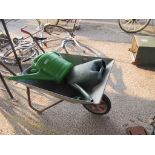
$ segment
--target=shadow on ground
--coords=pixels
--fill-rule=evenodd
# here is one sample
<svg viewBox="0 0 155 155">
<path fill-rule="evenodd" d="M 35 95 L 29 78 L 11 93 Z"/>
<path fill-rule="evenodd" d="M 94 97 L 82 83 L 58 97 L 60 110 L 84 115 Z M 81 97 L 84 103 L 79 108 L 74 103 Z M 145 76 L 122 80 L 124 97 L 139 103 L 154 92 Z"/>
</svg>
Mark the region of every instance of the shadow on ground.
<svg viewBox="0 0 155 155">
<path fill-rule="evenodd" d="M 0 114 L 1 118 L 0 129 L 0 134 L 17 134 L 15 135 L 23 134 L 21 135 L 30 134 L 40 134 L 38 135 L 47 134 L 55 134 L 54 132 L 46 127 L 43 120 L 42 119 L 39 114 L 36 113 L 29 108 L 27 102 L 26 97 L 21 94 L 22 90 L 17 90 L 17 92 L 14 88 L 13 93 L 13 94 L 18 101 L 19 102 L 14 102 L 10 100 L 5 92 L 3 97 L 4 98 L 0 97 L 1 102 L 0 105 Z"/>
</svg>

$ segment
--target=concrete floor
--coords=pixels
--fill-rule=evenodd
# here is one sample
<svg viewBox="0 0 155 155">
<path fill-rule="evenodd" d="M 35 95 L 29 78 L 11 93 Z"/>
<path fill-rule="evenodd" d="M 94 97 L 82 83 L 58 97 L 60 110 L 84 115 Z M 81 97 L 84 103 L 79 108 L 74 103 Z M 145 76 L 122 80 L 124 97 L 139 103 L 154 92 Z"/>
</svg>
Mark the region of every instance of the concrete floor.
<svg viewBox="0 0 155 155">
<path fill-rule="evenodd" d="M 18 102 L 11 102 L 6 92 L 3 88 L 2 82 L 0 85 L 0 134 L 87 134 L 120 135 L 125 134 L 125 131 L 128 126 L 141 125 L 145 127 L 149 133 L 151 132 L 151 128 L 148 123 L 149 117 L 155 114 L 155 75 L 154 68 L 151 68 L 150 70 L 138 68 L 131 64 L 131 58 L 130 54 L 128 50 L 132 43 L 122 43 L 118 42 L 106 41 L 102 37 L 101 29 L 97 29 L 91 26 L 87 28 L 88 24 L 84 25 L 83 23 L 81 31 L 77 32 L 77 37 L 80 41 L 89 45 L 101 51 L 102 56 L 107 56 L 115 59 L 115 63 L 112 70 L 111 74 L 106 87 L 105 94 L 110 98 L 112 105 L 112 109 L 108 114 L 101 116 L 97 116 L 90 113 L 84 109 L 82 105 L 78 104 L 73 104 L 65 101 L 46 111 L 41 115 L 38 114 L 29 108 L 27 103 L 25 87 L 20 84 L 16 84 L 15 82 L 7 81 L 11 90 L 18 100 Z M 53 97 L 46 94 L 41 94 L 41 92 L 33 91 L 32 96 L 33 102 L 36 106 L 40 108 L 57 100 L 57 99 Z M 103 24 L 102 31 L 110 26 Z M 113 32 L 113 27 L 106 32 Z M 119 36 L 120 33 L 118 31 L 117 35 Z M 84 22 L 88 23 L 88 21 Z"/>
</svg>

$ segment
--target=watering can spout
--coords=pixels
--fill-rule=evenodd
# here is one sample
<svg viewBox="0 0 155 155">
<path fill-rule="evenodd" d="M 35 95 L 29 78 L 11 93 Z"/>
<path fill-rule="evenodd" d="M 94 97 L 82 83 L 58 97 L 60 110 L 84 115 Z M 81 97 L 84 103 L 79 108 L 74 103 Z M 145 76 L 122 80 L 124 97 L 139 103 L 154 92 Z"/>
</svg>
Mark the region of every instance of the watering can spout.
<svg viewBox="0 0 155 155">
<path fill-rule="evenodd" d="M 12 80 L 16 81 L 19 80 L 30 79 L 30 76 L 28 75 L 19 75 L 15 76 L 12 76 L 7 79 Z"/>
<path fill-rule="evenodd" d="M 36 72 L 38 73 L 27 74 L 23 74 L 15 76 L 9 77 L 9 80 L 16 80 L 14 81 L 21 80 L 26 80 L 27 79 L 28 80 L 33 79 L 31 80 L 36 79 L 36 76 L 41 77 L 41 72 Z M 49 75 L 44 74 L 44 78 L 46 79 L 49 79 Z"/>
</svg>

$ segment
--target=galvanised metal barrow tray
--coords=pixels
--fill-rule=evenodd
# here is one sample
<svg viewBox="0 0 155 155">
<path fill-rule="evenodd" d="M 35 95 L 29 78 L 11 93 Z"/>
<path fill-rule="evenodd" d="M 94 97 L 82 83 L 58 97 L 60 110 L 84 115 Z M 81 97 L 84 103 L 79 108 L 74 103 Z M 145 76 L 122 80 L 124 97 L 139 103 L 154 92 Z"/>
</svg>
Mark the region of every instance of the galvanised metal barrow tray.
<svg viewBox="0 0 155 155">
<path fill-rule="evenodd" d="M 77 55 L 65 54 L 61 54 L 62 57 L 75 65 L 81 64 L 93 60 L 98 59 L 102 59 L 104 60 L 106 65 L 106 69 L 103 75 L 102 81 L 98 84 L 93 87 L 88 87 L 86 90 L 93 100 L 93 102 L 89 102 L 88 100 L 83 99 L 80 93 L 79 92 L 64 81 L 63 83 L 59 84 L 57 84 L 51 81 L 33 80 L 18 80 L 16 81 L 20 83 L 27 86 L 27 93 L 28 97 L 29 105 L 32 109 L 38 112 L 42 112 L 59 103 L 65 100 L 70 102 L 73 103 L 78 103 L 83 104 L 84 107 L 89 111 L 95 114 L 99 114 L 99 115 L 108 113 L 110 111 L 111 105 L 110 99 L 104 94 L 104 91 L 110 74 L 114 61 L 114 60 L 110 58 L 92 57 Z M 31 102 L 30 93 L 30 89 L 40 90 L 43 91 L 43 92 L 61 99 L 61 100 L 41 110 L 36 109 L 32 104 Z M 27 74 L 27 73 L 31 68 L 32 67 L 28 67 L 22 74 Z"/>
</svg>

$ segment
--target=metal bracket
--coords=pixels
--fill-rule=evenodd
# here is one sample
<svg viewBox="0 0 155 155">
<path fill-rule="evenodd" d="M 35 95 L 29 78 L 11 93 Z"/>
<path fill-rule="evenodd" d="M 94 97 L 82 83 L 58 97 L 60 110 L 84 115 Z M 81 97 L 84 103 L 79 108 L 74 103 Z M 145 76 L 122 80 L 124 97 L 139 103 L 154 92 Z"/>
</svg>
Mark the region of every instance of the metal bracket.
<svg viewBox="0 0 155 155">
<path fill-rule="evenodd" d="M 64 101 L 65 100 L 60 100 L 51 105 L 48 106 L 40 110 L 36 108 L 32 105 L 30 94 L 30 89 L 31 88 L 27 87 L 27 94 L 29 107 L 35 111 L 39 113 L 41 113 L 46 110 L 54 106 L 59 103 Z"/>
</svg>

